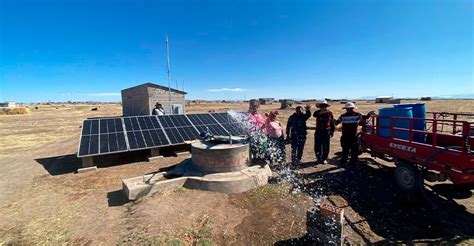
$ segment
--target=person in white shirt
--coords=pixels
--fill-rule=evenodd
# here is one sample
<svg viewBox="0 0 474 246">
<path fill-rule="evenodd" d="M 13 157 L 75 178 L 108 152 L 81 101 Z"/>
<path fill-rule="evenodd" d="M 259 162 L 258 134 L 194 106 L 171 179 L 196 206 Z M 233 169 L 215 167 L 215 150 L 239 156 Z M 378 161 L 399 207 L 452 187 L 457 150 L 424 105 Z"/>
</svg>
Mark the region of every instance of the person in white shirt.
<svg viewBox="0 0 474 246">
<path fill-rule="evenodd" d="M 161 104 L 157 102 L 155 105 L 155 107 L 152 111 L 152 115 L 154 115 L 161 116 L 165 114 L 165 112 Z"/>
</svg>

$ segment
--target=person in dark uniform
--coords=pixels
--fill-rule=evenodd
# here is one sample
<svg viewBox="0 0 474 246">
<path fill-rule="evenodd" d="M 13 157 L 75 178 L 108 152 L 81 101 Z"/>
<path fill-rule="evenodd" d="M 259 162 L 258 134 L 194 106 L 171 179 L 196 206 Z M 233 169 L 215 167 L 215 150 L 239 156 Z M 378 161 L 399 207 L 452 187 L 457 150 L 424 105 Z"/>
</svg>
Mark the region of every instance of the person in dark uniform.
<svg viewBox="0 0 474 246">
<path fill-rule="evenodd" d="M 348 101 L 343 109 L 347 112 L 343 114 L 336 120 L 335 125 L 338 125 L 342 123 L 342 135 L 340 140 L 341 144 L 342 150 L 341 164 L 345 164 L 348 160 L 349 152 L 351 153 L 351 164 L 356 164 L 358 161 L 359 149 L 357 135 L 358 130 L 358 126 L 363 124 L 363 122 L 375 112 L 371 111 L 365 116 L 360 113 L 356 111 L 356 107 L 354 103 Z"/>
<path fill-rule="evenodd" d="M 329 105 L 326 100 L 322 100 L 315 105 L 320 109 L 314 112 L 313 116 L 316 120 L 315 142 L 314 147 L 316 158 L 317 163 L 327 164 L 327 159 L 329 154 L 330 148 L 330 140 L 334 133 L 335 129 L 334 117 L 332 112 L 328 110 Z"/>
<path fill-rule="evenodd" d="M 303 154 L 304 146 L 305 145 L 307 132 L 306 121 L 311 117 L 310 106 L 306 104 L 305 108 L 305 112 L 304 114 L 301 106 L 297 106 L 295 112 L 289 117 L 286 128 L 287 141 L 291 142 L 292 156 L 292 164 L 299 164 L 301 160 Z"/>
</svg>

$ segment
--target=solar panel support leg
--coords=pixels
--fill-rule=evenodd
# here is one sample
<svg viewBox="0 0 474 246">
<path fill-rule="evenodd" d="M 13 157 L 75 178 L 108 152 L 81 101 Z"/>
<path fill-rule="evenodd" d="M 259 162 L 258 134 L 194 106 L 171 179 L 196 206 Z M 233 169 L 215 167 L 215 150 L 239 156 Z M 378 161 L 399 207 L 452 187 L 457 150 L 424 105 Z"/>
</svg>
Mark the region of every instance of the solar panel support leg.
<svg viewBox="0 0 474 246">
<path fill-rule="evenodd" d="M 85 168 L 94 166 L 93 161 L 93 157 L 89 156 L 91 157 L 83 157 L 82 160 L 82 168 Z"/>
<path fill-rule="evenodd" d="M 93 157 L 83 157 L 82 160 L 82 167 L 77 170 L 77 173 L 82 173 L 86 172 L 93 171 L 97 170 L 97 168 L 93 163 Z"/>
<path fill-rule="evenodd" d="M 156 159 L 160 159 L 164 157 L 160 154 L 160 149 L 158 148 L 153 148 L 151 149 L 150 150 L 150 157 L 148 157 L 148 161 L 152 161 Z"/>
</svg>

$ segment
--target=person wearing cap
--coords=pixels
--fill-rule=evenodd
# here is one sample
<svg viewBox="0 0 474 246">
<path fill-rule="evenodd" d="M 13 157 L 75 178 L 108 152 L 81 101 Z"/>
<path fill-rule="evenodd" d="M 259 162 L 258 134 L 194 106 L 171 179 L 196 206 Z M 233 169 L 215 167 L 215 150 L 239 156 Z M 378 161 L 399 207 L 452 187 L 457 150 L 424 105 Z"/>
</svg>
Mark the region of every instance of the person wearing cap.
<svg viewBox="0 0 474 246">
<path fill-rule="evenodd" d="M 329 154 L 330 148 L 330 139 L 333 135 L 335 130 L 335 126 L 333 113 L 328 109 L 329 105 L 326 100 L 322 100 L 315 105 L 320 109 L 314 112 L 313 116 L 316 120 L 315 142 L 314 147 L 317 163 L 327 164 L 327 159 Z"/>
<path fill-rule="evenodd" d="M 304 114 L 301 106 L 297 106 L 294 113 L 290 116 L 287 123 L 286 130 L 287 140 L 291 143 L 292 155 L 292 164 L 296 164 L 300 163 L 302 156 L 306 139 L 307 131 L 306 122 L 311 116 L 310 105 L 306 105 Z"/>
<path fill-rule="evenodd" d="M 267 135 L 269 139 L 269 146 L 268 157 L 271 163 L 280 162 L 285 161 L 285 149 L 283 129 L 280 122 L 276 120 L 279 113 L 278 111 L 271 111 L 264 114 L 267 118 L 264 125 L 263 130 Z"/>
<path fill-rule="evenodd" d="M 158 102 L 156 102 L 155 107 L 152 111 L 152 115 L 154 115 L 161 116 L 165 114 L 165 112 L 162 106 L 163 105 Z"/>
<path fill-rule="evenodd" d="M 336 120 L 335 125 L 338 125 L 342 123 L 342 135 L 340 140 L 342 151 L 341 164 L 345 164 L 348 160 L 349 152 L 351 153 L 351 164 L 356 164 L 358 161 L 359 149 L 357 135 L 358 130 L 358 126 L 363 124 L 363 123 L 373 112 L 372 110 L 365 116 L 355 110 L 357 109 L 353 102 L 347 102 L 343 108 L 347 112 L 343 114 Z"/>
</svg>

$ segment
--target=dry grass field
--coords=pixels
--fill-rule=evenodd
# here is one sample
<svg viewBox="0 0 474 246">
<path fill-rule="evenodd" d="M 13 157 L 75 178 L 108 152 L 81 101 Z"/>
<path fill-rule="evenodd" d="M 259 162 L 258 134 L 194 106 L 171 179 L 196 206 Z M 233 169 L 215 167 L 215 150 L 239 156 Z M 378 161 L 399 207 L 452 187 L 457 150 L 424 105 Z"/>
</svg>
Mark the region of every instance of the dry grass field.
<svg viewBox="0 0 474 246">
<path fill-rule="evenodd" d="M 239 245 L 304 244 L 306 210 L 314 203 L 306 190 L 327 197 L 326 201 L 345 209 L 348 222 L 346 228 L 348 240 L 354 244 L 387 243 L 440 243 L 445 242 L 469 244 L 474 234 L 474 201 L 472 190 L 459 192 L 446 184 L 433 185 L 429 191 L 439 206 L 437 210 L 430 209 L 420 197 L 407 196 L 395 187 L 393 177 L 393 168 L 390 164 L 375 160 L 364 154 L 358 167 L 341 169 L 333 159 L 328 165 L 314 165 L 313 132 L 309 131 L 303 162 L 298 172 L 305 185 L 304 191 L 297 194 L 290 193 L 286 184 L 272 184 L 243 194 L 225 194 L 183 189 L 156 194 L 136 202 L 125 202 L 121 192 L 121 180 L 155 171 L 161 168 L 175 165 L 187 157 L 169 157 L 151 162 L 144 161 L 145 151 L 118 155 L 97 159 L 98 171 L 80 174 L 74 173 L 80 161 L 76 157 L 81 121 L 88 117 L 121 116 L 121 105 L 93 105 L 41 106 L 24 115 L 0 115 L 0 213 L 0 244 L 99 244 L 112 245 L 116 244 L 189 245 L 235 244 Z M 437 100 L 426 102 L 428 111 L 474 112 L 474 100 Z M 247 109 L 247 104 L 198 104 L 187 107 L 186 112 L 224 111 L 230 109 Z M 358 100 L 359 110 L 364 113 L 387 105 Z M 341 135 L 337 132 L 331 143 L 331 157 L 340 149 L 338 140 Z M 278 119 L 284 124 L 293 110 L 282 110 Z M 341 104 L 333 103 L 331 109 L 338 116 L 342 111 Z M 277 109 L 279 104 L 261 106 L 261 112 Z M 98 107 L 98 111 L 91 111 L 91 107 Z"/>
</svg>

